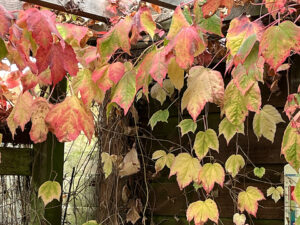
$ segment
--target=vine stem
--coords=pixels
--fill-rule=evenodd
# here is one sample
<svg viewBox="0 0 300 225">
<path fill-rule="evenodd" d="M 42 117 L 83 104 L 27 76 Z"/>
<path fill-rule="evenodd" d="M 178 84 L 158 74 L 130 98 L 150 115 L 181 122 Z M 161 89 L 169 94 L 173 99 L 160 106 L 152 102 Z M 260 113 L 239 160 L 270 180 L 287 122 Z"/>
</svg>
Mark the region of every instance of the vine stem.
<svg viewBox="0 0 300 225">
<path fill-rule="evenodd" d="M 229 51 L 216 65 L 211 69 L 214 70 L 224 59 L 228 58 L 227 57 L 230 53 Z"/>
</svg>

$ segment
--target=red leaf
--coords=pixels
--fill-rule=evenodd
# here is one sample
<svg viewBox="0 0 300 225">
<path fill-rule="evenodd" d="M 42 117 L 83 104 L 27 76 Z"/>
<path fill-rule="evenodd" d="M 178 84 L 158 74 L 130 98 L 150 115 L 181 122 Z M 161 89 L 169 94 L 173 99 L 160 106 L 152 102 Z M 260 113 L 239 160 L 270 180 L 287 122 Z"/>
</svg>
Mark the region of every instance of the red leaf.
<svg viewBox="0 0 300 225">
<path fill-rule="evenodd" d="M 37 76 L 30 71 L 27 72 L 21 76 L 21 80 L 23 88 L 23 91 L 25 91 L 33 88 L 38 84 L 39 80 Z"/>
<path fill-rule="evenodd" d="M 38 97 L 40 98 L 35 99 L 32 105 L 32 113 L 31 118 L 32 126 L 30 132 L 30 136 L 31 140 L 35 143 L 39 143 L 43 142 L 47 139 L 48 129 L 47 125 L 45 122 L 45 118 L 49 111 L 51 107 L 51 106 L 47 101 L 45 98 Z"/>
<path fill-rule="evenodd" d="M 66 72 L 73 76 L 77 75 L 78 69 L 78 61 L 77 61 L 75 53 L 73 49 L 70 45 L 66 44 L 64 50 L 60 42 L 52 45 L 51 48 L 46 49 L 41 47 L 38 49 L 36 57 L 37 59 L 37 65 L 39 73 L 39 74 L 46 70 L 49 65 L 51 72 L 51 76 L 53 84 L 55 85 L 60 81 L 61 81 L 66 74 Z"/>
<path fill-rule="evenodd" d="M 20 84 L 20 78 L 22 74 L 19 70 L 18 71 L 14 71 L 8 74 L 7 78 L 6 78 L 5 82 L 8 88 L 11 89 L 19 86 Z"/>
<path fill-rule="evenodd" d="M 130 54 L 130 45 L 129 34 L 131 30 L 132 26 L 132 18 L 128 16 L 124 19 L 118 22 L 110 31 L 110 32 L 103 36 L 103 38 L 98 39 L 97 44 L 98 51 L 101 57 L 102 62 L 107 62 L 115 52 L 117 50 L 120 48 L 125 52 L 129 54 Z"/>
<path fill-rule="evenodd" d="M 32 36 L 37 43 L 38 43 L 40 47 L 47 48 L 53 43 L 53 39 L 52 34 L 54 34 L 59 37 L 61 38 L 61 37 L 56 27 L 56 15 L 50 11 L 48 10 L 39 10 L 35 8 L 30 8 L 22 13 L 20 17 L 20 19 L 16 23 L 22 27 L 27 27 L 29 31 L 33 32 L 32 33 Z"/>
<path fill-rule="evenodd" d="M 153 57 L 152 65 L 150 71 L 149 69 L 149 73 L 155 81 L 157 81 L 161 86 L 163 85 L 163 81 L 165 78 L 168 71 L 168 64 L 165 53 L 164 49 L 160 49 L 162 50 L 158 50 L 158 51 Z"/>
<path fill-rule="evenodd" d="M 173 49 L 174 49 L 176 58 L 176 61 L 181 68 L 186 69 L 192 66 L 195 57 L 202 53 L 206 48 L 206 45 L 203 39 L 199 34 L 197 30 L 194 26 L 190 26 L 182 29 L 171 42 L 167 46 L 165 52 L 169 52 Z"/>
<path fill-rule="evenodd" d="M 5 9 L 1 4 L 0 6 L 0 36 L 3 37 L 8 33 L 9 29 L 9 28 L 11 25 L 11 20 L 14 18 L 12 14 Z"/>
<path fill-rule="evenodd" d="M 83 131 L 87 137 L 90 142 L 94 132 L 94 123 L 93 116 L 92 112 L 88 109 L 84 107 L 83 103 L 77 97 L 73 96 L 72 97 L 68 97 L 62 102 L 53 106 L 50 110 L 45 119 L 46 123 L 49 125 L 49 129 L 54 133 L 60 142 L 66 142 L 75 140 L 77 138 L 81 131 Z"/>
<path fill-rule="evenodd" d="M 115 84 L 119 82 L 119 81 L 123 76 L 125 72 L 125 68 L 123 63 L 118 62 L 111 64 L 109 67 L 109 76 L 110 80 L 112 80 Z"/>
<path fill-rule="evenodd" d="M 61 23 L 56 25 L 57 29 L 59 30 L 61 35 L 65 41 L 72 45 L 75 40 L 75 46 L 84 46 L 86 41 L 88 40 L 88 33 L 89 29 L 87 27 L 74 25 L 75 24 Z"/>
<path fill-rule="evenodd" d="M 203 16 L 206 18 L 211 16 L 215 14 L 215 13 L 219 8 L 223 8 L 220 10 L 220 14 L 221 18 L 225 17 L 229 15 L 234 4 L 234 1 L 232 0 L 207 0 L 205 4 L 202 6 Z"/>
</svg>

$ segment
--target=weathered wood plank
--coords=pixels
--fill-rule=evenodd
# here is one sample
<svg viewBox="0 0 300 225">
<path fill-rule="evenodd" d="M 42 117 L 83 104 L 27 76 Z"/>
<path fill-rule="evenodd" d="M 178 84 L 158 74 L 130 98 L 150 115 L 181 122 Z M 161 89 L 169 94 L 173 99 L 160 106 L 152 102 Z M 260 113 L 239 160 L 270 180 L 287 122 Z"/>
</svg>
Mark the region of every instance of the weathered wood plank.
<svg viewBox="0 0 300 225">
<path fill-rule="evenodd" d="M 69 0 L 24 0 L 22 1 L 38 5 L 57 10 L 70 13 L 84 17 L 85 17 L 100 21 L 107 22 L 112 15 L 110 15 L 106 10 L 107 5 L 108 7 L 108 1 L 104 0 L 98 0 L 96 1 L 90 0 L 78 5 L 79 9 L 75 11 L 74 7 L 68 5 Z"/>
<path fill-rule="evenodd" d="M 174 182 L 174 183 L 151 183 L 150 203 L 153 208 L 153 214 L 159 216 L 185 216 L 187 205 L 192 202 L 199 200 L 199 196 L 192 189 L 192 187 L 188 187 L 185 193 L 178 188 L 178 184 Z M 257 219 L 282 219 L 284 215 L 284 203 L 283 198 L 276 203 L 269 197 L 264 200 L 259 202 L 259 207 L 257 215 Z M 230 218 L 234 213 L 234 208 L 233 201 L 227 189 L 219 186 L 214 189 L 215 200 L 219 207 L 220 217 L 225 217 Z M 266 191 L 271 185 L 257 182 L 245 182 L 247 183 L 242 183 L 238 186 L 243 189 L 248 186 L 252 186 L 257 187 L 266 195 Z"/>
<path fill-rule="evenodd" d="M 188 222 L 184 216 L 180 217 L 168 216 L 158 216 L 154 215 L 153 218 L 153 220 L 155 224 L 166 225 L 189 225 L 192 224 Z M 269 224 L 276 225 L 282 225 L 284 224 L 283 220 L 269 220 L 253 219 L 253 223 L 256 225 L 271 225 Z M 234 225 L 232 218 L 219 218 L 221 219 L 219 220 L 223 222 L 218 224 L 229 225 Z M 210 221 L 209 221 L 205 224 L 210 225 L 215 224 Z"/>
<path fill-rule="evenodd" d="M 33 156 L 33 149 L 27 148 L 0 148 L 0 175 L 18 175 L 29 176 L 31 175 Z"/>
</svg>

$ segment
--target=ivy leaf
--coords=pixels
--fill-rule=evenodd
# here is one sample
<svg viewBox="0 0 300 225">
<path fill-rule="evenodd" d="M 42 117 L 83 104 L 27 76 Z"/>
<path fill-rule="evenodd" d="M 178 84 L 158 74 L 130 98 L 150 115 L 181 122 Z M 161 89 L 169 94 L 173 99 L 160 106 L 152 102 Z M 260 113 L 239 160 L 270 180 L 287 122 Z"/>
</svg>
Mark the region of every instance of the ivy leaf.
<svg viewBox="0 0 300 225">
<path fill-rule="evenodd" d="M 143 31 L 149 34 L 153 41 L 156 29 L 156 24 L 153 20 L 151 12 L 149 8 L 144 6 L 141 6 L 138 11 L 135 15 L 133 19 L 134 20 L 133 22 L 135 26 L 133 26 L 133 30 L 137 29 L 138 34 L 135 35 L 138 35 Z"/>
<path fill-rule="evenodd" d="M 204 201 L 199 201 L 192 203 L 189 205 L 186 213 L 187 217 L 187 219 L 189 222 L 193 220 L 194 220 L 195 225 L 201 225 L 207 222 L 209 220 L 208 219 L 218 224 L 219 214 L 218 208 L 215 202 L 211 199 L 207 199 Z"/>
<path fill-rule="evenodd" d="M 100 225 L 102 224 L 98 224 L 96 220 L 93 220 L 89 221 L 81 225 Z"/>
<path fill-rule="evenodd" d="M 56 199 L 59 201 L 60 201 L 61 191 L 61 186 L 58 182 L 54 181 L 48 181 L 44 183 L 40 186 L 40 187 L 38 191 L 38 197 L 42 197 L 41 198 L 43 201 L 45 206 L 49 203 L 55 199 Z"/>
<path fill-rule="evenodd" d="M 186 153 L 180 153 L 180 154 L 176 156 L 172 165 L 170 169 L 170 173 L 169 177 L 176 174 L 177 176 L 177 181 L 179 186 L 181 190 L 187 186 L 193 181 L 198 183 L 198 176 L 201 166 L 199 161 L 197 158 L 193 158 L 190 154 Z"/>
<path fill-rule="evenodd" d="M 290 54 L 290 51 L 293 50 L 298 51 L 300 46 L 300 28 L 291 21 L 285 21 L 276 26 L 272 26 L 267 29 L 263 34 L 260 44 L 260 51 L 268 64 L 277 72 L 278 67 L 283 63 Z"/>
<path fill-rule="evenodd" d="M 74 47 L 80 47 L 85 45 L 90 35 L 89 36 L 89 31 L 88 27 L 82 26 L 78 26 L 74 24 L 66 23 L 60 23 L 56 24 L 56 27 L 63 39 L 69 44 Z"/>
<path fill-rule="evenodd" d="M 0 38 L 0 60 L 1 60 L 7 56 L 8 52 L 4 41 L 2 41 L 4 40 Z"/>
<path fill-rule="evenodd" d="M 152 129 L 153 130 L 157 123 L 158 122 L 166 122 L 167 124 L 169 116 L 169 112 L 166 108 L 166 110 L 160 110 L 154 113 L 150 119 L 148 125 L 150 125 Z"/>
<path fill-rule="evenodd" d="M 299 170 L 300 166 L 300 135 L 297 129 L 298 128 L 293 128 L 290 123 L 287 127 L 284 133 L 281 150 L 281 154 L 283 154 L 288 163 L 297 171 Z"/>
<path fill-rule="evenodd" d="M 14 18 L 14 16 L 1 5 L 0 6 L 0 19 L 1 23 L 0 28 L 0 36 L 3 37 L 4 37 L 6 33 L 7 34 L 9 33 L 9 29 L 11 25 L 11 23 Z"/>
<path fill-rule="evenodd" d="M 233 124 L 225 117 L 221 122 L 219 125 L 219 137 L 222 133 L 223 134 L 227 142 L 227 146 L 228 145 L 230 141 L 236 133 L 239 133 L 244 134 L 244 123 L 240 123 L 239 125 L 235 125 Z"/>
<path fill-rule="evenodd" d="M 103 169 L 105 177 L 106 180 L 107 178 L 112 172 L 113 162 L 111 156 L 106 152 L 102 152 L 101 155 L 101 161 L 103 164 Z"/>
<path fill-rule="evenodd" d="M 31 95 L 28 91 L 26 91 L 18 97 L 17 101 L 7 120 L 7 123 L 10 130 L 12 134 L 12 137 L 14 137 L 15 131 L 18 126 L 20 126 L 22 131 L 24 131 L 25 126 L 30 120 L 32 112 L 32 109 L 33 99 Z"/>
<path fill-rule="evenodd" d="M 90 142 L 94 133 L 94 120 L 92 112 L 84 106 L 82 102 L 76 96 L 66 97 L 64 101 L 53 106 L 50 110 L 45 119 L 46 123 L 49 125 L 49 129 L 54 133 L 60 142 L 66 142 L 75 140 L 82 130 Z"/>
<path fill-rule="evenodd" d="M 53 35 L 51 34 L 55 34 L 57 37 L 61 38 L 61 37 L 56 27 L 56 15 L 50 11 L 48 10 L 39 10 L 36 8 L 31 8 L 24 11 L 24 12 L 17 22 L 18 25 L 23 28 L 26 27 L 30 32 L 31 30 L 32 36 L 33 38 L 40 47 L 39 48 L 45 49 L 49 49 L 49 48 L 53 43 Z"/>
<path fill-rule="evenodd" d="M 157 52 L 157 49 L 155 48 L 153 49 L 145 55 L 140 64 L 138 65 L 136 79 L 136 90 L 143 88 L 143 92 L 147 97 L 148 99 L 148 88 L 149 84 L 151 81 L 152 80 L 150 74 L 149 74 L 151 67 L 152 69 L 153 59 L 154 57 Z"/>
<path fill-rule="evenodd" d="M 245 166 L 245 162 L 243 157 L 241 155 L 237 154 L 238 155 L 232 154 L 227 160 L 225 164 L 225 168 L 227 172 L 231 174 L 233 178 L 238 174 L 239 170 L 240 170 Z"/>
<path fill-rule="evenodd" d="M 282 187 L 280 186 L 276 187 L 277 188 L 273 187 L 270 187 L 267 191 L 267 196 L 271 196 L 272 198 L 275 202 L 276 204 L 280 198 L 283 197 L 284 191 Z"/>
<path fill-rule="evenodd" d="M 284 110 L 287 116 L 291 122 L 291 126 L 295 128 L 300 128 L 300 124 L 299 115 L 298 109 L 300 109 L 300 93 L 294 93 L 296 94 L 291 94 L 287 97 L 287 101 L 285 105 Z"/>
<path fill-rule="evenodd" d="M 125 52 L 129 54 L 130 56 L 130 45 L 129 34 L 131 30 L 132 26 L 132 18 L 128 16 L 126 18 L 121 20 L 106 34 L 101 38 L 100 37 L 97 41 L 97 46 L 101 59 L 102 62 L 108 62 L 108 61 L 115 52 L 120 48 Z"/>
<path fill-rule="evenodd" d="M 222 18 L 223 18 L 229 15 L 234 4 L 234 1 L 232 0 L 207 0 L 205 4 L 204 4 L 202 8 L 204 17 L 206 18 L 211 16 L 215 14 L 215 12 L 219 9 L 221 9 L 220 12 Z"/>
<path fill-rule="evenodd" d="M 50 110 L 51 106 L 47 101 L 45 98 L 40 97 L 36 99 L 35 99 L 31 107 L 32 112 L 31 117 L 32 126 L 30 132 L 30 139 L 35 143 L 41 143 L 45 141 L 46 141 L 48 132 L 48 127 L 45 121 L 45 119 L 47 115 Z"/>
<path fill-rule="evenodd" d="M 226 88 L 224 98 L 224 111 L 226 115 L 226 117 L 232 124 L 237 126 L 244 122 L 245 119 L 248 114 L 248 110 L 253 111 L 257 111 L 260 109 L 261 103 L 261 96 L 259 87 L 257 83 L 255 83 L 246 93 L 244 97 L 242 94 L 235 85 L 232 81 L 231 81 Z"/>
<path fill-rule="evenodd" d="M 163 85 L 163 81 L 165 78 L 168 71 L 168 63 L 166 58 L 166 54 L 163 48 L 162 48 L 158 50 L 153 57 L 152 62 L 151 69 L 150 67 L 149 73 L 154 80 L 158 82 L 161 86 Z"/>
<path fill-rule="evenodd" d="M 78 62 L 76 58 L 76 54 L 71 46 L 65 43 L 64 49 L 60 42 L 52 45 L 50 49 L 48 48 L 39 47 L 37 51 L 36 60 L 37 58 L 37 65 L 39 74 L 46 70 L 49 65 L 51 72 L 51 76 L 53 83 L 53 85 L 55 85 L 63 79 L 67 72 L 71 75 L 74 76 L 77 74 L 78 70 Z"/>
<path fill-rule="evenodd" d="M 230 24 L 226 38 L 227 38 L 227 40 L 226 47 L 230 50 L 230 54 L 234 57 L 235 65 L 238 65 L 239 63 L 243 63 L 253 47 L 257 39 L 259 42 L 263 28 L 262 24 L 258 22 L 251 22 L 248 17 L 244 16 L 243 16 L 233 19 L 230 23 Z"/>
<path fill-rule="evenodd" d="M 181 90 L 184 84 L 184 71 L 177 63 L 174 57 L 170 60 L 168 67 L 168 75 L 171 81 L 175 87 L 176 89 Z"/>
<path fill-rule="evenodd" d="M 176 61 L 181 68 L 183 69 L 187 69 L 192 66 L 195 57 L 202 53 L 206 48 L 206 44 L 202 36 L 198 31 L 196 27 L 192 26 L 187 27 L 181 29 L 181 30 L 172 41 L 170 41 L 165 50 L 168 54 L 171 50 L 174 50 L 176 59 Z"/>
<path fill-rule="evenodd" d="M 151 97 L 159 101 L 160 101 L 161 105 L 165 102 L 167 96 L 171 97 L 173 95 L 174 91 L 174 87 L 172 83 L 169 79 L 167 79 L 163 81 L 163 87 L 162 87 L 157 83 L 152 87 L 151 92 Z"/>
<path fill-rule="evenodd" d="M 246 221 L 246 216 L 243 214 L 235 213 L 233 217 L 233 221 L 235 224 L 236 225 L 244 225 Z"/>
<path fill-rule="evenodd" d="M 172 20 L 170 27 L 169 32 L 167 36 L 167 39 L 171 40 L 172 39 L 179 33 L 182 28 L 190 26 L 190 25 L 186 19 L 186 18 L 182 11 L 180 6 L 178 6 L 175 10 L 173 15 Z"/>
<path fill-rule="evenodd" d="M 258 139 L 259 140 L 261 136 L 263 136 L 267 139 L 271 141 L 273 144 L 276 130 L 276 124 L 277 124 L 284 121 L 281 116 L 279 112 L 273 106 L 269 105 L 265 105 L 262 110 L 258 113 L 255 114 L 253 121 L 253 126 L 254 132 Z"/>
<path fill-rule="evenodd" d="M 211 193 L 210 192 L 213 188 L 215 183 L 218 183 L 222 188 L 224 183 L 225 173 L 223 167 L 218 163 L 207 163 L 200 169 L 199 176 L 199 183 L 200 181 L 203 185 L 203 187 L 207 193 Z"/>
<path fill-rule="evenodd" d="M 81 92 L 80 93 L 81 97 L 84 104 L 90 106 L 93 100 L 94 100 L 99 103 L 103 102 L 104 97 L 104 93 L 96 84 L 92 79 L 92 74 L 90 70 L 88 69 L 81 69 L 73 79 L 72 82 L 72 86 L 75 93 Z"/>
<path fill-rule="evenodd" d="M 244 212 L 245 210 L 250 214 L 252 214 L 255 218 L 258 208 L 258 201 L 263 200 L 265 199 L 263 193 L 257 188 L 252 186 L 248 186 L 250 187 L 247 187 L 246 191 L 240 192 L 238 196 L 238 207 L 241 212 Z"/>
<path fill-rule="evenodd" d="M 187 84 L 188 87 L 184 93 L 181 104 L 182 111 L 186 108 L 193 119 L 195 121 L 207 102 L 214 103 L 220 105 L 223 100 L 224 92 L 224 83 L 221 74 L 217 71 L 202 67 L 203 66 L 197 66 L 190 69 Z"/>
<path fill-rule="evenodd" d="M 254 75 L 257 73 L 251 72 L 247 73 L 245 68 L 244 68 L 242 64 L 237 65 L 232 71 L 233 82 L 243 95 L 245 95 L 248 90 L 254 85 L 256 81 L 256 77 Z"/>
<path fill-rule="evenodd" d="M 222 30 L 221 32 L 222 22 L 219 16 L 215 14 L 212 16 L 205 19 L 203 16 L 202 10 L 200 6 L 199 5 L 199 0 L 197 0 L 196 2 L 195 0 L 194 7 L 195 21 L 196 23 L 201 29 L 204 32 L 212 34 L 216 34 L 222 37 L 223 37 Z"/>
<path fill-rule="evenodd" d="M 272 15 L 275 20 L 276 18 L 276 14 L 277 16 L 278 12 L 282 12 L 281 13 L 285 11 L 285 6 L 286 0 L 264 0 L 265 4 L 265 6 L 268 10 L 268 12 Z"/>
<path fill-rule="evenodd" d="M 173 163 L 175 158 L 174 154 L 170 153 L 167 154 L 166 152 L 162 150 L 158 150 L 153 153 L 152 158 L 153 160 L 157 160 L 155 164 L 155 168 L 156 172 L 157 173 L 163 169 L 166 165 L 170 169 Z"/>
<path fill-rule="evenodd" d="M 112 92 L 111 102 L 113 102 L 117 103 L 120 107 L 124 109 L 124 114 L 126 115 L 134 100 L 136 93 L 136 86 L 135 82 L 136 74 L 136 70 L 134 69 L 129 69 L 115 87 Z"/>
<path fill-rule="evenodd" d="M 208 153 L 209 149 L 212 149 L 218 152 L 219 150 L 219 143 L 217 135 L 214 130 L 210 129 L 209 129 L 205 131 L 206 132 L 201 131 L 197 133 L 193 147 L 197 156 L 199 160 L 203 159 L 206 155 Z"/>
<path fill-rule="evenodd" d="M 196 123 L 191 119 L 184 119 L 186 120 L 182 120 L 179 124 L 178 127 L 180 127 L 181 131 L 181 136 L 182 136 L 188 133 L 189 132 L 195 133 L 194 132 L 196 131 L 197 127 L 197 123 Z"/>
<path fill-rule="evenodd" d="M 259 167 L 255 167 L 253 173 L 254 171 L 254 175 L 259 178 L 262 178 L 265 174 L 265 168 L 264 167 L 260 167 L 259 169 Z"/>
</svg>

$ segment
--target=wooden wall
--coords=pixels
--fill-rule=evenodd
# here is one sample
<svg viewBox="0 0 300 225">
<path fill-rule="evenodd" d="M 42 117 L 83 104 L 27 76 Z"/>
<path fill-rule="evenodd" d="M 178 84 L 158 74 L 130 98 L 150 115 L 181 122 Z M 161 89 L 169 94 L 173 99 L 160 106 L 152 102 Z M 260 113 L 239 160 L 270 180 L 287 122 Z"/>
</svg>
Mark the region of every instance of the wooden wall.
<svg viewBox="0 0 300 225">
<path fill-rule="evenodd" d="M 270 104 L 276 107 L 286 122 L 278 124 L 274 144 L 262 137 L 259 142 L 253 131 L 252 124 L 254 113 L 251 113 L 245 123 L 245 135 L 239 135 L 238 143 L 254 164 L 259 167 L 265 167 L 266 173 L 263 179 L 259 179 L 253 175 L 253 165 L 248 161 L 246 167 L 242 170 L 241 174 L 248 174 L 248 179 L 238 175 L 238 186 L 243 189 L 250 185 L 257 187 L 264 193 L 266 200 L 260 202 L 256 220 L 254 220 L 254 224 L 283 224 L 284 212 L 284 202 L 282 198 L 275 204 L 271 198 L 266 196 L 266 192 L 272 182 L 276 186 L 280 185 L 283 186 L 283 170 L 286 163 L 284 157 L 280 155 L 282 137 L 288 121 L 283 111 L 287 96 L 287 81 L 283 72 L 283 76 L 279 83 L 280 90 L 270 96 L 270 91 L 265 85 L 261 85 L 263 101 L 263 105 Z M 195 193 L 191 184 L 184 192 L 179 190 L 175 177 L 168 178 L 169 169 L 165 169 L 152 179 L 150 187 L 150 205 L 153 209 L 155 224 L 166 225 L 187 224 L 185 218 L 185 211 L 189 202 L 197 201 L 200 197 Z M 149 158 L 155 150 L 167 150 L 171 148 L 177 148 L 179 144 L 189 149 L 190 145 L 189 141 L 186 135 L 182 138 L 176 125 L 182 120 L 178 118 L 178 110 L 180 110 L 179 102 L 170 108 L 170 117 L 167 123 L 159 123 L 152 132 L 149 127 L 147 128 L 153 135 L 152 139 L 144 141 L 145 145 L 149 152 Z M 214 195 L 219 207 L 220 215 L 224 224 L 232 224 L 232 216 L 236 212 L 228 190 L 215 184 L 215 190 Z M 222 134 L 219 139 L 220 143 L 220 147 L 219 154 L 214 151 L 211 152 L 215 159 L 224 164 L 229 156 L 236 152 L 235 137 L 231 140 L 228 146 Z M 143 124 L 147 124 L 149 117 L 155 112 L 160 109 L 166 109 L 171 102 L 165 103 L 162 107 L 157 100 L 151 100 L 149 104 L 150 106 L 137 104 L 141 119 L 144 120 Z M 289 75 L 292 81 L 288 84 L 291 91 L 291 93 L 296 91 L 299 84 L 300 71 L 296 65 L 300 63 L 299 57 L 295 57 L 293 66 Z M 208 126 L 213 129 L 218 133 L 218 125 L 220 121 L 220 115 L 219 110 L 213 105 L 209 105 Z M 196 132 L 203 129 L 203 124 L 198 121 L 198 128 Z M 149 170 L 155 172 L 153 163 Z M 193 145 L 194 135 L 190 135 Z M 183 116 L 189 118 L 186 111 Z M 244 155 L 240 151 L 239 154 Z"/>
</svg>

